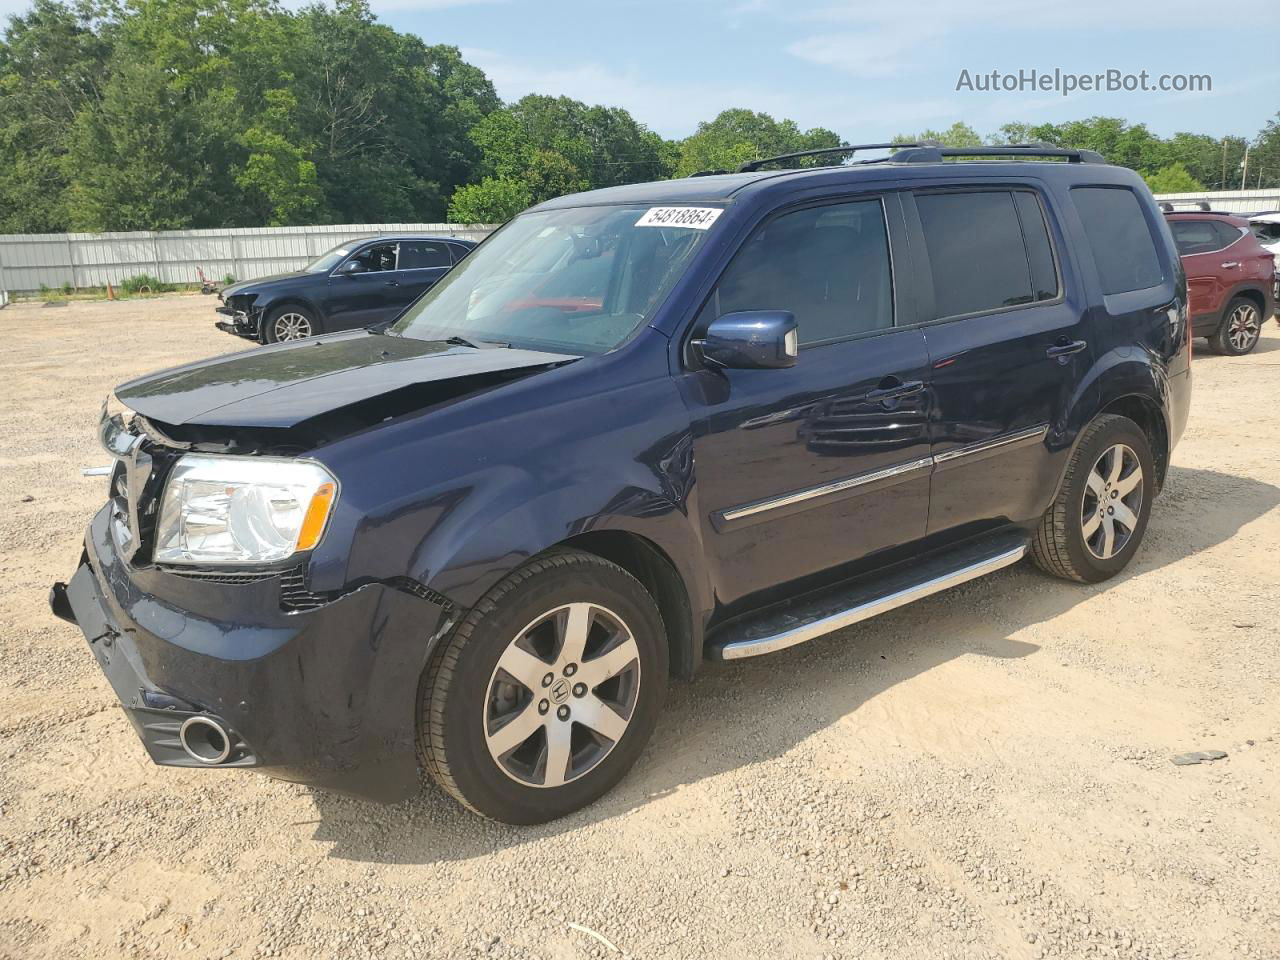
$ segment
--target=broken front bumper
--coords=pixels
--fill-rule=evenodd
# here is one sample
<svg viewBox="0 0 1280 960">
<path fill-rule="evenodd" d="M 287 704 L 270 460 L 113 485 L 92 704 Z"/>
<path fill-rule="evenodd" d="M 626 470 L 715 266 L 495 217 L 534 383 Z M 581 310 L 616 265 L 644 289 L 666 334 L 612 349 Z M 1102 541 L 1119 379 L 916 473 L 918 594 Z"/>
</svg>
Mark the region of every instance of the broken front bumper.
<svg viewBox="0 0 1280 960">
<path fill-rule="evenodd" d="M 433 637 L 443 624 L 442 607 L 416 595 L 379 583 L 365 585 L 309 611 L 287 612 L 280 607 L 281 577 L 194 579 L 155 569 L 131 568 L 116 551 L 107 507 L 91 523 L 80 563 L 69 584 L 54 584 L 50 599 L 54 613 L 77 624 L 154 762 L 187 767 L 209 765 L 186 754 L 177 735 L 183 721 L 195 714 L 217 720 L 229 733 L 229 756 L 219 766 L 253 767 L 276 777 L 375 800 L 396 801 L 415 794 L 419 783 L 415 743 L 418 683 Z"/>
<path fill-rule="evenodd" d="M 223 303 L 215 308 L 216 312 L 230 319 L 215 321 L 215 326 L 222 331 L 238 336 L 256 341 L 260 340 L 259 319 L 256 313 L 252 314 L 242 310 L 237 310 Z"/>
</svg>

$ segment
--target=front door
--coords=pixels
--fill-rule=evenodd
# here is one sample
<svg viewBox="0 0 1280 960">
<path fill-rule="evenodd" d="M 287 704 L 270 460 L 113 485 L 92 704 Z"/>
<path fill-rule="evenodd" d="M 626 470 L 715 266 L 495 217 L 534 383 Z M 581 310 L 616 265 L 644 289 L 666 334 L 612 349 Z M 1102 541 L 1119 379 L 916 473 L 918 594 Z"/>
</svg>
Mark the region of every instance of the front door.
<svg viewBox="0 0 1280 960">
<path fill-rule="evenodd" d="M 795 367 L 776 370 L 713 370 L 696 366 L 680 380 L 694 417 L 697 499 L 719 602 L 727 606 L 766 589 L 822 572 L 925 535 L 929 488 L 928 359 L 921 329 L 895 327 L 895 292 L 886 207 L 898 209 L 895 195 L 795 209 L 770 218 L 753 233 L 727 268 L 693 326 L 695 338 L 717 316 L 740 310 L 774 309 L 791 311 L 798 320 L 800 351 Z"/>
<path fill-rule="evenodd" d="M 387 241 L 372 244 L 360 249 L 334 271 L 329 280 L 329 297 L 325 312 L 324 328 L 326 332 L 364 327 L 386 318 L 398 302 L 399 274 L 397 267 L 397 241 Z M 360 265 L 358 272 L 347 272 L 347 263 L 354 261 Z"/>
<path fill-rule="evenodd" d="M 1093 349 L 1087 340 L 1085 304 L 1062 293 L 1060 258 L 1056 257 L 1040 196 L 1032 189 L 983 188 L 926 191 L 905 198 L 909 226 L 915 238 L 917 288 L 926 299 L 932 294 L 934 322 L 924 326 L 936 406 L 931 432 L 935 465 L 930 504 L 929 533 L 974 531 L 1004 522 L 1027 520 L 1043 511 L 1045 491 L 1054 491 L 1060 462 L 1051 452 L 1051 431 L 1061 430 L 1074 390 L 1088 370 Z"/>
</svg>

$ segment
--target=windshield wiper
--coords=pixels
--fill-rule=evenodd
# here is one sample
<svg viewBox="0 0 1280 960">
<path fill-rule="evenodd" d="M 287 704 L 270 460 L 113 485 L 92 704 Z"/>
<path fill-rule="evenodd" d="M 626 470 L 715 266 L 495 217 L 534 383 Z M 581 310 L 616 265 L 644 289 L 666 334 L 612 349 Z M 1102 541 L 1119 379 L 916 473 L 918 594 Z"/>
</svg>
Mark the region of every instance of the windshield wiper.
<svg viewBox="0 0 1280 960">
<path fill-rule="evenodd" d="M 481 344 L 491 347 L 510 347 L 509 343 L 494 341 L 482 341 L 479 343 L 473 342 L 459 335 L 453 335 L 441 341 L 448 344 L 479 349 L 485 348 Z"/>
</svg>

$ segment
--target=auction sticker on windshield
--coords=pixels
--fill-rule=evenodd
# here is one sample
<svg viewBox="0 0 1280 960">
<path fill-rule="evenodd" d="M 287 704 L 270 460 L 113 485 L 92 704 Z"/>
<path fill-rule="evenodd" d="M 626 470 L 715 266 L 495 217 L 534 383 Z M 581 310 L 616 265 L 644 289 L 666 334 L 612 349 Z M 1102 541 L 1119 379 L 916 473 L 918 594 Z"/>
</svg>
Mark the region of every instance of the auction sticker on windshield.
<svg viewBox="0 0 1280 960">
<path fill-rule="evenodd" d="M 719 208 L 673 207 L 654 207 L 645 212 L 634 226 L 641 227 L 676 227 L 707 230 L 723 211 Z"/>
</svg>

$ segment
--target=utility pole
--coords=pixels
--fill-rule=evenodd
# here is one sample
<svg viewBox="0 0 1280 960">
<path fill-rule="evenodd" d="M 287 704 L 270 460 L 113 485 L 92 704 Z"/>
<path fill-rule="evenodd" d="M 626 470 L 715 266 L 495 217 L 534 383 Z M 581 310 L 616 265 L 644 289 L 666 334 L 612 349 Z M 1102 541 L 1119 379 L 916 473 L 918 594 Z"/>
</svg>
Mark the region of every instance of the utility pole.
<svg viewBox="0 0 1280 960">
<path fill-rule="evenodd" d="M 1246 189 L 1247 179 L 1249 153 L 1251 145 L 1247 143 L 1243 161 L 1242 162 L 1242 174 L 1240 190 Z"/>
</svg>

